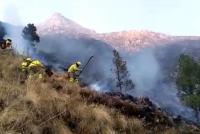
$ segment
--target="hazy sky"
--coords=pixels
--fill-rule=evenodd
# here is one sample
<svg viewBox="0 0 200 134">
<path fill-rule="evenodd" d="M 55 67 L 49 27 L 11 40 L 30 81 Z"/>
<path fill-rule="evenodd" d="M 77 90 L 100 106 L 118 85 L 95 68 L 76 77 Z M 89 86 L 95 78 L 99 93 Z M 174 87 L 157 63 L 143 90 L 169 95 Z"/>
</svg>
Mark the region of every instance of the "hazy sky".
<svg viewBox="0 0 200 134">
<path fill-rule="evenodd" d="M 142 30 L 140 29 L 166 33 L 174 35 L 200 35 L 200 0 L 0 0 L 0 20 L 10 22 L 16 24 L 25 24 L 29 22 L 38 23 L 42 22 L 49 17 L 55 12 L 59 12 L 68 18 L 73 20 L 82 25 L 88 28 L 94 29 L 98 32 L 106 32 L 126 30 Z"/>
</svg>

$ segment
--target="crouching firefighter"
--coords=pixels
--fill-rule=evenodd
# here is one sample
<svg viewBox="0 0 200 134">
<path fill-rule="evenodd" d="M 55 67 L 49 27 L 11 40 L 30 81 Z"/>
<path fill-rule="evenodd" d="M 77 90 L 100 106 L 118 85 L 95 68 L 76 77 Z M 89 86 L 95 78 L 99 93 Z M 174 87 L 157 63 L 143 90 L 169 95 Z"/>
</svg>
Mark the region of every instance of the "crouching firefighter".
<svg viewBox="0 0 200 134">
<path fill-rule="evenodd" d="M 39 79 L 37 78 L 42 79 L 43 77 L 43 69 L 44 67 L 42 63 L 38 60 L 33 60 L 28 67 L 29 73 L 29 77 L 27 78 L 31 79 L 34 78 Z"/>
<path fill-rule="evenodd" d="M 79 61 L 69 66 L 69 68 L 67 70 L 70 83 L 71 82 L 78 82 L 79 72 L 80 70 L 81 72 L 80 65 L 81 67 L 81 62 Z"/>
<path fill-rule="evenodd" d="M 29 66 L 33 60 L 30 58 L 25 58 L 21 64 L 20 69 L 23 74 L 23 79 L 27 79 L 29 72 Z"/>
</svg>

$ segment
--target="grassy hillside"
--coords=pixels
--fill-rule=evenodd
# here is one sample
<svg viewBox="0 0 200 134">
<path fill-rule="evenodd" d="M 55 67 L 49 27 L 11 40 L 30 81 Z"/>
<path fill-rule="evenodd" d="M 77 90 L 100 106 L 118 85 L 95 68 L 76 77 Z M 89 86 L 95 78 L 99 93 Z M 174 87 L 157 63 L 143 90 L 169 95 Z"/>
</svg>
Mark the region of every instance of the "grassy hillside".
<svg viewBox="0 0 200 134">
<path fill-rule="evenodd" d="M 147 133 L 166 134 L 195 133 L 200 133 L 198 128 L 194 126 L 183 124 L 185 123 L 174 124 L 174 122 L 167 120 L 146 120 L 146 115 L 142 118 L 139 116 L 141 111 L 145 111 L 144 106 L 135 104 L 96 92 L 86 88 L 82 88 L 75 84 L 68 83 L 63 74 L 56 74 L 50 78 L 47 77 L 43 80 L 29 80 L 24 83 L 21 82 L 21 76 L 18 67 L 22 61 L 22 57 L 14 55 L 10 51 L 0 52 L 0 134 L 143 134 Z M 154 113 L 149 119 L 155 118 L 156 119 L 161 119 L 161 117 L 166 117 L 161 113 Z"/>
</svg>

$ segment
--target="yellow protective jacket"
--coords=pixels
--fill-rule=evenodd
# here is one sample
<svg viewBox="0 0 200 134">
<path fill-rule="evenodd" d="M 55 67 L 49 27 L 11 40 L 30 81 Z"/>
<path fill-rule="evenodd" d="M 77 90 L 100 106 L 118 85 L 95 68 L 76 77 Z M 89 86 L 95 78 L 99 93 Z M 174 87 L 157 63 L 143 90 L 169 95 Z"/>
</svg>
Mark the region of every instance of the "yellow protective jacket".
<svg viewBox="0 0 200 134">
<path fill-rule="evenodd" d="M 21 65 L 21 68 L 24 72 L 27 68 L 28 70 L 29 63 L 25 61 L 23 61 Z"/>
<path fill-rule="evenodd" d="M 66 72 L 70 73 L 74 73 L 78 71 L 79 71 L 79 69 L 76 64 L 72 64 L 68 69 L 68 71 Z"/>
<path fill-rule="evenodd" d="M 33 60 L 35 61 L 32 61 L 28 67 L 30 68 L 39 67 L 43 67 L 42 63 L 38 60 Z"/>
<path fill-rule="evenodd" d="M 25 61 L 23 61 L 21 65 L 22 70 L 23 69 L 26 69 L 28 67 L 29 63 Z"/>
</svg>

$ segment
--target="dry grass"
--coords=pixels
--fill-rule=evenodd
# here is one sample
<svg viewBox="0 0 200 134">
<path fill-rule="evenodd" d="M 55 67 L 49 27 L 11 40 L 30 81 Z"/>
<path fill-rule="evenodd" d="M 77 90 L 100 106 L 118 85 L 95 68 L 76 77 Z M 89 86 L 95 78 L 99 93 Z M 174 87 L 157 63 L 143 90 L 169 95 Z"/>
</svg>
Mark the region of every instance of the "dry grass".
<svg viewBox="0 0 200 134">
<path fill-rule="evenodd" d="M 136 134 L 155 133 L 150 129 L 144 127 L 144 122 L 136 116 L 132 115 L 138 115 L 141 109 L 139 108 L 134 108 L 133 106 L 118 100 L 113 100 L 110 98 L 102 98 L 102 95 L 87 89 L 80 88 L 78 85 L 69 83 L 66 81 L 64 76 L 56 75 L 51 78 L 45 78 L 45 80 L 29 80 L 22 84 L 20 82 L 20 73 L 16 71 L 18 66 L 22 60 L 22 58 L 13 56 L 12 54 L 4 53 L 0 55 L 0 59 L 5 59 L 0 61 L 0 134 Z M 166 129 L 166 134 L 175 133 L 179 132 L 175 129 Z M 160 129 L 157 133 L 163 132 L 161 127 Z M 129 110 L 125 110 L 128 106 Z"/>
</svg>

